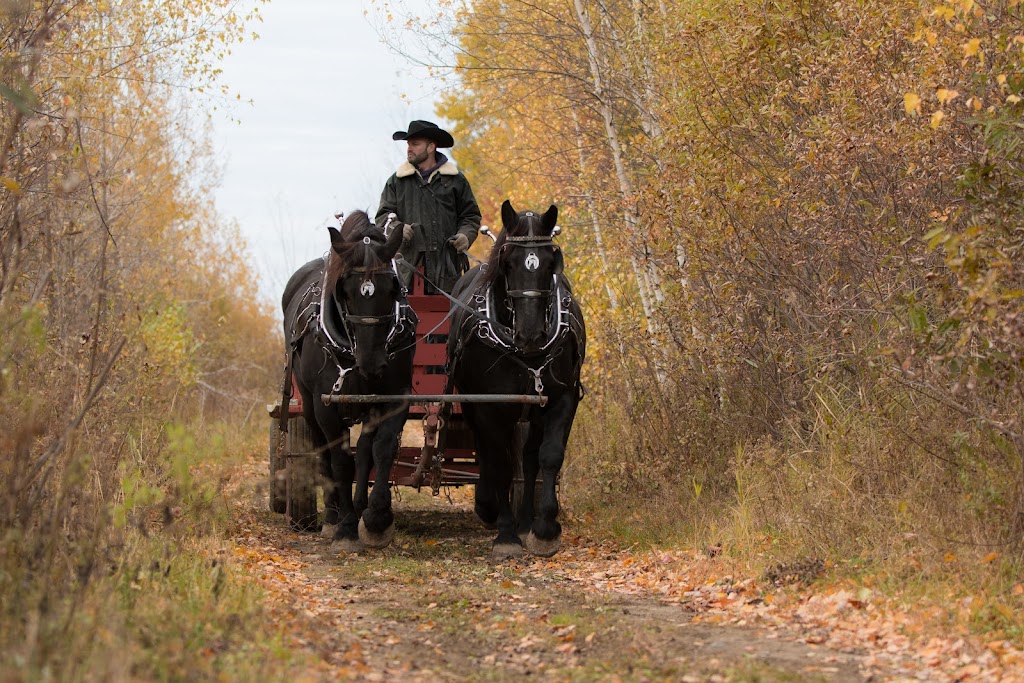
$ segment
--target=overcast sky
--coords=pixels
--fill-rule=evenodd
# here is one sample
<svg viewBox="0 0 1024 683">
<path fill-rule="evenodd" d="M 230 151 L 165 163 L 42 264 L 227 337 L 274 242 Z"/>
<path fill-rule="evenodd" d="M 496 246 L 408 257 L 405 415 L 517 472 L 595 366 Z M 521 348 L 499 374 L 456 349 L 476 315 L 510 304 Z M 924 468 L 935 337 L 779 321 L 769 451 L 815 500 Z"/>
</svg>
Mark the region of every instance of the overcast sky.
<svg viewBox="0 0 1024 683">
<path fill-rule="evenodd" d="M 324 253 L 329 245 L 326 225 L 336 225 L 332 214 L 360 209 L 374 211 L 385 181 L 405 158 L 405 144 L 391 140 L 392 132 L 405 129 L 411 119 L 438 120 L 432 113 L 440 84 L 425 80 L 383 44 L 363 10 L 372 9 L 366 0 L 273 0 L 262 8 L 263 24 L 253 24 L 261 39 L 243 44 L 223 63 L 224 82 L 253 104 L 242 104 L 230 112 L 240 123 L 231 122 L 223 111 L 214 115 L 214 142 L 223 167 L 223 183 L 216 193 L 216 205 L 223 217 L 237 219 L 251 247 L 253 260 L 263 280 L 261 292 L 278 306 L 285 281 L 301 264 Z M 406 0 L 406 6 L 424 6 L 423 0 Z"/>
</svg>

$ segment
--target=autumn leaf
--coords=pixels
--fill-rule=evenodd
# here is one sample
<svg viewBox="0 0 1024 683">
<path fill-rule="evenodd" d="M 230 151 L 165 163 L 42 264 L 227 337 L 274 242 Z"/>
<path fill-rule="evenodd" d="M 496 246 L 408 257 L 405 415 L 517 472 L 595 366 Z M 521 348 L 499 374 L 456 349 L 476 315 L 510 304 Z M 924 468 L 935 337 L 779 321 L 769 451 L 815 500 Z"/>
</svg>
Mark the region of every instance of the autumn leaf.
<svg viewBox="0 0 1024 683">
<path fill-rule="evenodd" d="M 916 93 L 906 93 L 904 96 L 904 106 L 906 113 L 911 114 L 920 113 L 921 99 Z"/>
<path fill-rule="evenodd" d="M 965 57 L 972 57 L 979 54 L 981 39 L 975 37 L 963 45 L 963 49 Z"/>
<path fill-rule="evenodd" d="M 945 117 L 944 111 L 939 110 L 934 112 L 931 116 L 930 124 L 933 129 L 937 129 Z"/>
<path fill-rule="evenodd" d="M 940 103 L 944 105 L 950 102 L 959 96 L 959 92 L 955 90 L 943 88 L 939 88 L 936 92 L 937 97 Z"/>
</svg>

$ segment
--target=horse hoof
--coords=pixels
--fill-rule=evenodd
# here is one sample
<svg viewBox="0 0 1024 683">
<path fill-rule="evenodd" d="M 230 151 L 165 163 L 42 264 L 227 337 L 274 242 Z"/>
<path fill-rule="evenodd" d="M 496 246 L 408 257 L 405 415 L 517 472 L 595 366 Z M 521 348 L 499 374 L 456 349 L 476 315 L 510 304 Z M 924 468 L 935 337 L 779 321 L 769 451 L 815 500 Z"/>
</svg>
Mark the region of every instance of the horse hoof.
<svg viewBox="0 0 1024 683">
<path fill-rule="evenodd" d="M 474 507 L 474 513 L 480 521 L 486 530 L 497 530 L 497 511 L 489 509 L 488 507 L 477 503 Z"/>
<path fill-rule="evenodd" d="M 525 553 L 523 546 L 513 543 L 495 543 L 492 548 L 491 555 L 492 561 L 498 562 L 510 559 L 518 559 L 523 557 Z"/>
<path fill-rule="evenodd" d="M 364 549 L 359 540 L 348 538 L 340 538 L 332 541 L 331 548 L 334 551 L 344 553 L 358 553 Z"/>
<path fill-rule="evenodd" d="M 321 531 L 321 537 L 328 538 L 332 539 L 338 526 L 337 524 L 331 524 L 323 523 Z"/>
<path fill-rule="evenodd" d="M 381 533 L 377 534 L 370 532 L 366 527 L 364 521 L 360 519 L 358 527 L 359 538 L 363 545 L 370 548 L 377 549 L 381 549 L 387 547 L 391 542 L 394 536 L 395 528 L 393 523 Z"/>
<path fill-rule="evenodd" d="M 527 550 L 534 555 L 542 557 L 551 557 L 560 549 L 561 543 L 561 535 L 549 540 L 543 540 L 539 538 L 531 531 L 527 537 L 525 542 Z"/>
</svg>

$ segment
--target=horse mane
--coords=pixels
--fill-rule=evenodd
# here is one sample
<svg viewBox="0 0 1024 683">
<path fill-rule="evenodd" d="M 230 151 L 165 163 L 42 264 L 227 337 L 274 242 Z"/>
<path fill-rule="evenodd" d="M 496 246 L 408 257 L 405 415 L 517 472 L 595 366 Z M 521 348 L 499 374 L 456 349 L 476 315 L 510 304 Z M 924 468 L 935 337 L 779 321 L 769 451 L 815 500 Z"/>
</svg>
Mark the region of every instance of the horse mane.
<svg viewBox="0 0 1024 683">
<path fill-rule="evenodd" d="M 386 268 L 389 264 L 379 258 L 375 248 L 386 241 L 382 230 L 374 225 L 365 211 L 358 210 L 353 212 L 344 220 L 340 232 L 344 242 L 332 244 L 333 253 L 329 261 L 326 276 L 326 283 L 329 290 L 333 291 L 338 281 L 354 268 L 365 268 L 367 277 Z M 363 241 L 366 237 L 370 238 L 369 245 Z"/>
</svg>

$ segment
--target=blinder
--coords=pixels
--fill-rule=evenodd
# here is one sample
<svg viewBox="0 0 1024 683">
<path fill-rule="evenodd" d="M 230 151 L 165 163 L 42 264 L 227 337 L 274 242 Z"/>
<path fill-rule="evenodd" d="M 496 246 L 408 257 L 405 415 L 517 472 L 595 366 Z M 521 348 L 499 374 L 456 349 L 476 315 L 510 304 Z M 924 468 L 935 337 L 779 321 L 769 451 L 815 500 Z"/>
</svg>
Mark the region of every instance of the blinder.
<svg viewBox="0 0 1024 683">
<path fill-rule="evenodd" d="M 555 275 L 560 274 L 564 267 L 564 260 L 560 246 L 550 237 L 530 235 L 506 237 L 506 241 L 502 248 L 502 252 L 515 248 L 524 248 L 529 249 L 548 248 L 553 249 L 555 261 Z M 551 287 L 545 290 L 535 289 L 507 290 L 507 295 L 513 299 L 533 299 L 546 298 L 550 301 L 554 286 L 554 280 Z M 529 270 L 535 270 L 539 265 L 539 260 L 535 252 L 530 252 L 525 258 L 524 265 Z"/>
<path fill-rule="evenodd" d="M 387 325 L 391 326 L 386 343 L 390 344 L 394 337 L 406 329 L 404 323 L 405 319 L 402 314 L 402 303 L 405 298 L 405 288 L 397 274 L 397 269 L 394 262 L 389 270 L 381 270 L 371 273 L 368 269 L 359 267 L 350 269 L 347 275 L 364 275 L 363 283 L 360 287 L 360 293 L 366 297 L 372 297 L 376 291 L 372 278 L 379 276 L 391 277 L 396 291 L 402 291 L 402 297 L 395 302 L 394 312 L 385 315 L 356 315 L 349 312 L 343 301 L 338 301 L 342 316 L 345 325 L 364 326 L 380 326 Z M 349 338 L 355 343 L 355 335 L 349 334 Z"/>
</svg>

